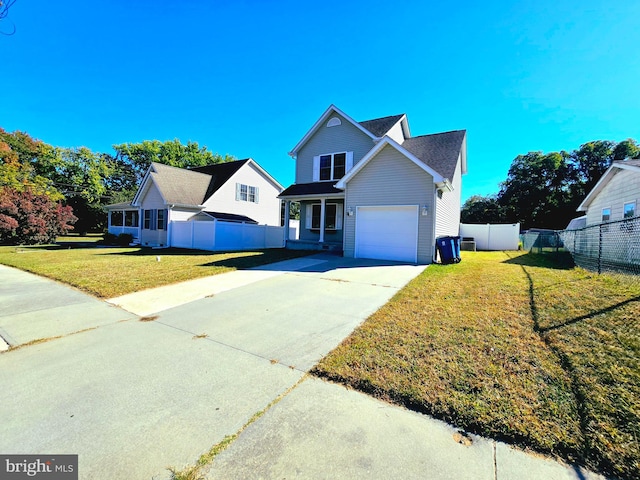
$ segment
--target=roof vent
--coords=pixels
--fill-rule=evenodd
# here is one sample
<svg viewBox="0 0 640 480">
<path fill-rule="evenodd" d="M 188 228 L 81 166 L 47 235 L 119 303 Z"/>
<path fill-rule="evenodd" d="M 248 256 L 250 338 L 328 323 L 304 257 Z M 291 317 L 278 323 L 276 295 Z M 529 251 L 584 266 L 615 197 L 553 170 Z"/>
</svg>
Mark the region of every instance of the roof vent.
<svg viewBox="0 0 640 480">
<path fill-rule="evenodd" d="M 327 123 L 326 127 L 332 127 L 341 125 L 341 120 L 337 117 L 332 117 Z"/>
</svg>

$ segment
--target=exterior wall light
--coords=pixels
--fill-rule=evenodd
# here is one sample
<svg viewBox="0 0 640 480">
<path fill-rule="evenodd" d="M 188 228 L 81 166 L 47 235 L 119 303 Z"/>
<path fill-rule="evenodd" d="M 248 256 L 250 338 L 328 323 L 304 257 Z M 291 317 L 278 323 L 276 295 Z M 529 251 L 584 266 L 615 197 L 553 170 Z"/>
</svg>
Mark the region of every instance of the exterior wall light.
<svg viewBox="0 0 640 480">
<path fill-rule="evenodd" d="M 348 207 L 347 211 L 347 215 L 349 216 L 353 216 L 353 209 L 352 207 Z"/>
<path fill-rule="evenodd" d="M 423 205 L 421 211 L 421 215 L 423 216 L 427 216 L 428 214 L 428 207 L 427 205 Z"/>
</svg>

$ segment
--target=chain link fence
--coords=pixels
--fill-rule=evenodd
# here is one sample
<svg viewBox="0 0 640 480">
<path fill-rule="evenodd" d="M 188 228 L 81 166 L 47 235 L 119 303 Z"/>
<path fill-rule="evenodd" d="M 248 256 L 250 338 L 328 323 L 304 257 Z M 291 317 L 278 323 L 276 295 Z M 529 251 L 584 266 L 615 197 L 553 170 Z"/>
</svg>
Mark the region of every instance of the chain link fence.
<svg viewBox="0 0 640 480">
<path fill-rule="evenodd" d="M 576 230 L 567 230 L 558 232 L 565 248 L 572 254 L 575 264 L 583 268 L 599 272 L 613 272 L 640 275 L 640 216 L 591 226 Z"/>
<path fill-rule="evenodd" d="M 535 253 L 568 251 L 572 256 L 575 264 L 580 267 L 600 273 L 606 272 L 640 275 L 640 216 L 627 219 L 599 224 L 575 230 L 553 231 L 549 230 L 529 231 L 520 236 L 524 251 Z"/>
</svg>

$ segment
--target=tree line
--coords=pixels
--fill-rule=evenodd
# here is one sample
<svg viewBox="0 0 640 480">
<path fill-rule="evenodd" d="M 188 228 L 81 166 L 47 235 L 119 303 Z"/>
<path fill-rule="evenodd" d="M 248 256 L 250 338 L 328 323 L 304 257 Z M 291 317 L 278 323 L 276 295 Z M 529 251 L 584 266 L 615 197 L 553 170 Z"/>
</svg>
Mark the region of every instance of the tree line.
<svg viewBox="0 0 640 480">
<path fill-rule="evenodd" d="M 575 150 L 546 153 L 540 152 L 531 152 L 516 157 L 510 166 L 506 180 L 500 184 L 500 191 L 496 194 L 485 196 L 472 196 L 464 203 L 461 213 L 461 222 L 466 223 L 520 223 L 523 230 L 533 228 L 564 229 L 572 219 L 580 215 L 576 210 L 613 161 L 620 161 L 632 158 L 640 158 L 640 147 L 634 139 L 629 139 L 619 142 L 602 140 L 587 142 Z"/>
<path fill-rule="evenodd" d="M 104 231 L 107 224 L 105 205 L 131 201 L 152 161 L 183 168 L 209 165 L 235 160 L 234 156 L 215 153 L 195 142 L 181 143 L 178 139 L 162 142 L 157 140 L 112 145 L 113 153 L 94 152 L 85 147 L 68 148 L 56 147 L 35 139 L 22 131 L 8 132 L 0 127 L 0 244 L 18 244 L 47 243 L 53 241 L 57 235 L 66 233 L 72 229 L 80 233 Z"/>
</svg>

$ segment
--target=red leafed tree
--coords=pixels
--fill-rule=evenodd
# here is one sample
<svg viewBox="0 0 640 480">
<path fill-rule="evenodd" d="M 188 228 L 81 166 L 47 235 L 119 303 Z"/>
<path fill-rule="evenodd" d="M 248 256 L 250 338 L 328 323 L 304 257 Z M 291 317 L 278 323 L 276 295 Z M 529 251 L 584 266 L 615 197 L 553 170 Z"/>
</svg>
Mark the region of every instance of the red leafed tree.
<svg viewBox="0 0 640 480">
<path fill-rule="evenodd" d="M 28 188 L 21 191 L 11 187 L 1 187 L 0 192 L 0 244 L 15 244 L 19 245 L 53 243 L 58 235 L 64 234 L 73 229 L 73 224 L 78 219 L 73 215 L 71 207 L 65 206 L 58 202 L 53 201 L 48 195 L 35 193 Z"/>
</svg>

